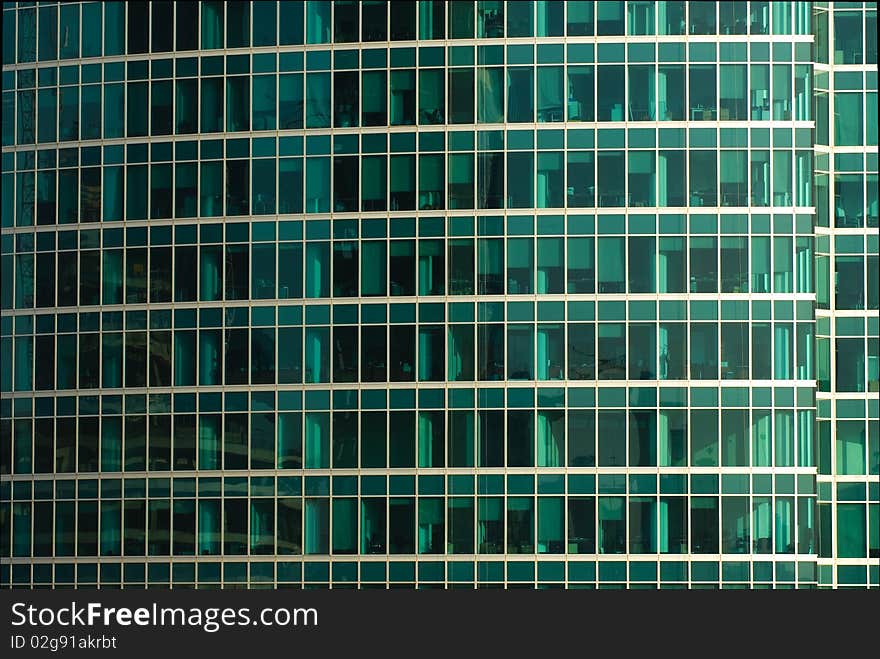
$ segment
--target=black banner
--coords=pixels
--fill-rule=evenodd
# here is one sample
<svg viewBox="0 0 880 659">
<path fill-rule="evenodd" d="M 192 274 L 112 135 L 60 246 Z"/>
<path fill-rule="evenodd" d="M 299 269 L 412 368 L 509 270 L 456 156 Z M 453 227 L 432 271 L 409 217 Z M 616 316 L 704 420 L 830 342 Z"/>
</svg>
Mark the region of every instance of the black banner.
<svg viewBox="0 0 880 659">
<path fill-rule="evenodd" d="M 877 594 L 867 591 L 805 593 L 793 592 L 504 591 L 404 591 L 300 590 L 225 591 L 155 590 L 8 590 L 0 593 L 6 637 L 0 641 L 5 658 L 28 654 L 90 654 L 155 657 L 160 653 L 209 652 L 219 656 L 313 652 L 324 655 L 350 651 L 366 657 L 435 655 L 438 651 L 495 656 L 533 652 L 543 655 L 574 647 L 579 657 L 610 649 L 614 655 L 641 650 L 663 654 L 702 649 L 699 655 L 735 646 L 767 649 L 776 644 L 790 651 L 800 646 L 816 651 L 826 638 L 833 643 L 835 629 L 847 628 L 848 644 L 861 633 L 867 634 L 876 611 Z"/>
</svg>

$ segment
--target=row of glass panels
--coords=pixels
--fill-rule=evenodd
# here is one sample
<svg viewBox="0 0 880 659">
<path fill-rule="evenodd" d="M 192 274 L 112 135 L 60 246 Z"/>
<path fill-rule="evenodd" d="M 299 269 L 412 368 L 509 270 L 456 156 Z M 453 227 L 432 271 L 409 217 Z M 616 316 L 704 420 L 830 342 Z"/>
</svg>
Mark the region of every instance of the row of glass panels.
<svg viewBox="0 0 880 659">
<path fill-rule="evenodd" d="M 612 554 L 630 553 L 725 554 L 816 553 L 815 497 L 598 497 L 510 496 L 505 497 L 362 497 L 250 499 L 166 499 L 113 501 L 45 502 L 2 504 L 12 541 L 4 532 L 0 556 L 109 556 L 317 554 L 531 554 L 535 553 Z M 843 557 L 867 556 L 867 506 L 863 504 L 838 505 L 838 552 Z M 871 504 L 872 532 L 879 519 L 880 504 Z"/>
<path fill-rule="evenodd" d="M 599 66 L 522 66 L 440 69 L 418 69 L 418 86 L 415 69 L 296 74 L 215 77 L 102 85 L 69 86 L 17 92 L 17 118 L 14 92 L 4 92 L 4 145 L 34 143 L 34 134 L 38 143 L 153 135 L 364 126 L 585 121 L 658 121 L 811 120 L 810 65 L 792 65 L 698 64 L 603 65 Z M 771 67 L 773 72 L 772 96 L 770 81 Z M 17 140 L 12 138 L 17 124 Z"/>
<path fill-rule="evenodd" d="M 813 466 L 815 459 L 812 410 L 781 409 L 708 409 L 704 410 L 604 409 L 593 409 L 469 410 L 376 411 L 248 413 L 111 416 L 99 423 L 99 417 L 31 419 L 2 420 L 3 449 L 15 474 L 127 471 L 279 469 L 357 469 L 471 467 L 774 467 Z M 845 421 L 838 428 L 836 468 L 841 473 L 865 474 L 867 447 L 864 421 Z M 823 443 L 822 463 L 828 461 L 828 446 Z M 876 472 L 876 456 L 871 456 L 872 470 Z"/>
<path fill-rule="evenodd" d="M 285 45 L 446 39 L 499 38 L 507 38 L 609 35 L 679 35 L 742 34 L 763 35 L 772 34 L 810 34 L 810 3 L 796 2 L 685 2 L 681 1 L 651 2 L 520 1 L 507 3 L 487 0 L 446 2 L 433 0 L 419 2 L 351 1 L 334 2 L 314 0 L 258 3 L 210 1 L 190 6 L 160 3 L 150 6 L 133 3 L 107 5 L 96 2 L 57 6 L 21 7 L 16 18 L 12 11 L 3 14 L 3 64 L 61 59 L 221 48 L 238 48 Z M 840 27 L 861 26 L 861 15 L 848 12 L 840 17 L 848 22 Z"/>
</svg>

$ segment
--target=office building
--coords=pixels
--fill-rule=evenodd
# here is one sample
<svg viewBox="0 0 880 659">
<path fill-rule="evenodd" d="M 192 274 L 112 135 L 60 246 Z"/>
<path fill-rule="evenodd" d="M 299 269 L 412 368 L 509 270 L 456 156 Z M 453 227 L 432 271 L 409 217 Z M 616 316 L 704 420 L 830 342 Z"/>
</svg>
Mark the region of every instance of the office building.
<svg viewBox="0 0 880 659">
<path fill-rule="evenodd" d="M 3 3 L 0 384 L 0 583 L 17 587 L 277 587 L 861 588 L 880 586 L 880 324 L 878 318 L 877 60 L 876 3 L 810 2 L 312 1 L 303 2 Z"/>
</svg>

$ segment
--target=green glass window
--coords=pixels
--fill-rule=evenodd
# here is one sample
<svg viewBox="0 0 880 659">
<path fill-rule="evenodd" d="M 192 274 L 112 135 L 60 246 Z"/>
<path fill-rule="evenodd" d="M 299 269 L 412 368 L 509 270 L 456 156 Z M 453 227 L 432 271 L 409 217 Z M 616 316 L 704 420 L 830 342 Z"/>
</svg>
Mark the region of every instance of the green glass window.
<svg viewBox="0 0 880 659">
<path fill-rule="evenodd" d="M 469 0 L 465 1 L 459 0 L 453 0 L 446 3 L 448 14 L 448 31 L 450 39 L 458 39 L 463 38 L 468 39 L 474 37 L 475 18 L 474 11 L 474 3 Z"/>
<path fill-rule="evenodd" d="M 331 111 L 330 100 L 331 90 L 330 86 L 331 78 L 329 73 L 308 73 L 306 77 L 306 128 L 322 128 L 330 126 Z"/>
<path fill-rule="evenodd" d="M 365 554 L 386 553 L 387 518 L 385 498 L 371 498 L 361 498 L 361 552 Z"/>
<path fill-rule="evenodd" d="M 308 327 L 305 333 L 305 381 L 308 383 L 329 382 L 330 343 L 329 338 L 329 327 Z"/>
<path fill-rule="evenodd" d="M 722 151 L 720 155 L 720 201 L 723 206 L 748 206 L 748 164 L 746 151 Z"/>
<path fill-rule="evenodd" d="M 331 39 L 331 9 L 332 3 L 324 0 L 308 0 L 306 3 L 306 43 L 310 44 L 329 43 Z"/>
<path fill-rule="evenodd" d="M 50 60 L 57 59 L 58 37 L 58 7 L 40 7 L 38 17 L 38 35 L 39 51 L 38 55 L 40 60 Z M 32 39 L 29 41 L 26 36 L 28 33 L 33 34 L 34 18 L 34 10 L 24 10 L 18 15 L 19 29 L 18 62 L 27 62 L 35 60 L 33 50 L 35 45 Z M 123 29 L 120 34 L 125 34 Z"/>
<path fill-rule="evenodd" d="M 535 36 L 534 23 L 534 2 L 530 1 L 512 3 L 507 6 L 507 37 L 530 37 Z"/>
<path fill-rule="evenodd" d="M 396 10 L 390 13 L 390 39 L 393 41 L 407 41 L 416 39 L 416 2 L 410 1 L 408 2 L 400 3 Z"/>
<path fill-rule="evenodd" d="M 539 410 L 537 418 L 537 466 L 556 467 L 565 465 L 565 416 L 562 410 Z M 561 519 L 561 506 L 559 513 Z"/>
<path fill-rule="evenodd" d="M 596 12 L 597 26 L 597 35 L 620 35 L 624 34 L 624 2 L 604 1 L 598 4 Z"/>
<path fill-rule="evenodd" d="M 20 144 L 33 144 L 35 138 L 30 109 L 34 107 L 34 98 L 35 94 L 33 90 L 18 91 L 17 110 L 17 142 Z"/>
<path fill-rule="evenodd" d="M 537 242 L 537 292 L 543 294 L 564 292 L 565 281 L 564 256 L 565 243 L 563 238 L 539 238 Z"/>
<path fill-rule="evenodd" d="M 593 36 L 593 7 L 595 3 L 582 0 L 576 0 L 567 2 L 566 29 L 568 36 Z"/>
<path fill-rule="evenodd" d="M 441 238 L 437 240 L 419 240 L 418 269 L 419 295 L 443 295 L 445 287 L 444 256 L 444 242 Z"/>
<path fill-rule="evenodd" d="M 420 554 L 432 554 L 445 553 L 444 541 L 445 537 L 445 524 L 443 499 L 439 497 L 420 497 L 418 501 L 418 550 Z"/>
<path fill-rule="evenodd" d="M 564 206 L 563 197 L 564 178 L 563 169 L 563 152 L 539 152 L 537 163 L 537 207 L 542 208 L 558 208 Z"/>
<path fill-rule="evenodd" d="M 475 78 L 473 69 L 450 69 L 448 75 L 449 103 L 449 123 L 455 124 L 460 123 L 469 124 L 474 122 L 474 90 Z"/>
<path fill-rule="evenodd" d="M 264 1 L 259 1 L 252 4 L 253 12 L 253 46 L 271 46 L 276 44 L 276 14 L 277 8 L 276 3 Z"/>
<path fill-rule="evenodd" d="M 598 203 L 599 207 L 620 207 L 626 205 L 626 191 L 625 159 L 623 151 L 599 151 L 597 165 Z"/>
<path fill-rule="evenodd" d="M 835 146 L 857 146 L 865 144 L 863 133 L 863 94 L 859 92 L 836 92 L 834 96 L 835 119 L 834 124 L 834 131 Z"/>
<path fill-rule="evenodd" d="M 224 93 L 223 80 L 219 78 L 206 78 L 201 80 L 201 132 L 220 132 L 224 123 L 223 115 L 224 99 Z"/>
<path fill-rule="evenodd" d="M 504 69 L 500 67 L 478 67 L 477 72 L 477 123 L 500 123 L 504 121 Z M 528 91 L 528 111 L 530 117 L 531 109 L 531 92 Z M 517 99 L 518 103 L 523 99 Z M 514 112 L 513 117 L 518 115 Z M 525 121 L 529 119 L 521 119 Z"/>
<path fill-rule="evenodd" d="M 149 105 L 147 97 L 148 93 L 148 85 L 144 82 L 131 82 L 127 84 L 127 137 L 147 136 L 148 132 L 148 123 Z"/>
<path fill-rule="evenodd" d="M 634 553 L 653 553 L 657 551 L 657 500 L 653 497 L 631 497 L 629 501 L 629 552 Z"/>
<path fill-rule="evenodd" d="M 719 70 L 719 87 L 720 93 L 719 120 L 747 120 L 748 89 L 746 80 L 747 66 L 743 64 L 735 64 L 733 65 L 720 65 Z"/>
<path fill-rule="evenodd" d="M 334 554 L 354 554 L 357 550 L 357 529 L 358 517 L 357 513 L 358 503 L 357 499 L 348 497 L 342 498 L 334 497 L 332 515 L 333 519 L 332 550 Z"/>
<path fill-rule="evenodd" d="M 471 325 L 454 325 L 449 328 L 449 350 L 448 379 L 453 380 L 465 381 L 475 379 L 474 374 L 474 331 Z"/>
<path fill-rule="evenodd" d="M 293 129 L 302 128 L 304 112 L 303 103 L 303 74 L 287 74 L 279 76 L 278 103 L 278 124 L 281 129 Z"/>
<path fill-rule="evenodd" d="M 420 381 L 442 381 L 444 377 L 444 364 L 445 360 L 444 347 L 444 335 L 442 326 L 436 325 L 423 325 L 419 327 L 418 342 L 418 376 Z"/>
<path fill-rule="evenodd" d="M 717 553 L 719 549 L 719 508 L 718 497 L 701 497 L 691 497 L 690 502 L 691 545 L 690 549 L 694 553 Z M 738 508 L 735 512 L 739 512 Z"/>
<path fill-rule="evenodd" d="M 450 497 L 447 501 L 447 513 L 448 525 L 447 542 L 448 552 L 453 554 L 470 553 L 474 552 L 474 499 L 470 497 Z"/>
<path fill-rule="evenodd" d="M 692 410 L 689 426 L 691 430 L 691 466 L 717 466 L 719 442 L 718 432 L 718 410 Z"/>
<path fill-rule="evenodd" d="M 308 412 L 305 416 L 305 469 L 314 469 L 329 468 L 330 452 L 330 413 Z"/>
<path fill-rule="evenodd" d="M 655 379 L 657 354 L 656 339 L 656 327 L 654 323 L 631 323 L 629 333 L 629 379 Z"/>
<path fill-rule="evenodd" d="M 661 553 L 679 554 L 687 552 L 688 541 L 687 532 L 687 499 L 683 497 L 661 497 L 659 503 L 658 548 Z"/>
<path fill-rule="evenodd" d="M 655 151 L 630 151 L 628 163 L 629 204 L 635 206 L 657 206 L 655 190 L 657 176 Z"/>
<path fill-rule="evenodd" d="M 234 76 L 226 79 L 226 132 L 250 130 L 250 101 L 249 78 L 244 76 Z"/>
<path fill-rule="evenodd" d="M 473 411 L 458 411 L 449 411 L 448 438 L 448 459 L 450 467 L 471 467 L 475 465 L 476 433 L 475 415 Z"/>
<path fill-rule="evenodd" d="M 253 76 L 253 130 L 274 130 L 276 125 L 276 77 L 272 75 Z"/>
<path fill-rule="evenodd" d="M 278 344 L 285 347 L 278 351 L 278 384 L 302 383 L 302 330 L 298 328 L 278 328 Z"/>
<path fill-rule="evenodd" d="M 388 502 L 388 553 L 411 554 L 415 553 L 415 498 L 408 497 L 406 498 L 391 498 Z"/>
<path fill-rule="evenodd" d="M 507 67 L 507 96 L 508 100 L 507 115 L 507 121 L 511 123 L 534 122 L 534 67 Z M 494 118 L 494 109 L 487 109 L 487 113 L 483 120 L 487 122 L 502 121 Z M 487 100 L 488 104 L 497 104 L 497 109 L 500 109 L 503 99 L 499 93 L 498 99 Z M 485 73 L 491 78 L 493 69 L 484 69 Z"/>
<path fill-rule="evenodd" d="M 328 498 L 306 498 L 304 506 L 303 534 L 304 538 L 304 554 L 328 554 L 330 547 L 330 507 Z"/>
<path fill-rule="evenodd" d="M 836 473 L 842 475 L 858 475 L 866 473 L 866 434 L 864 421 L 837 421 L 836 432 Z"/>
<path fill-rule="evenodd" d="M 498 38 L 504 36 L 504 3 L 499 1 L 491 0 L 480 0 L 477 4 L 477 38 Z"/>
<path fill-rule="evenodd" d="M 570 496 L 568 500 L 568 529 L 567 548 L 569 553 L 595 553 L 596 539 L 596 504 L 595 497 L 580 497 Z"/>
<path fill-rule="evenodd" d="M 291 0 L 290 2 L 278 3 L 279 19 L 279 44 L 284 45 L 303 44 L 304 28 L 304 17 L 303 4 L 302 0 Z"/>
<path fill-rule="evenodd" d="M 687 413 L 682 410 L 660 410 L 658 417 L 657 431 L 659 466 L 685 466 L 687 462 Z"/>
<path fill-rule="evenodd" d="M 82 117 L 80 130 L 82 139 L 99 139 L 101 136 L 101 87 L 98 85 L 87 85 L 82 88 L 81 103 L 81 113 Z"/>
<path fill-rule="evenodd" d="M 416 118 L 416 78 L 414 69 L 391 70 L 390 87 L 390 125 L 414 125 Z"/>
<path fill-rule="evenodd" d="M 445 463 L 445 430 L 444 413 L 440 411 L 420 411 L 418 419 L 418 461 L 419 467 L 442 467 Z"/>
<path fill-rule="evenodd" d="M 749 433 L 748 410 L 727 409 L 721 411 L 721 465 L 726 466 L 735 466 L 740 467 L 749 466 Z"/>
<path fill-rule="evenodd" d="M 419 124 L 442 124 L 445 120 L 445 102 L 444 71 L 440 69 L 420 69 L 419 74 Z M 384 98 L 384 87 L 381 94 Z"/>
<path fill-rule="evenodd" d="M 381 241 L 365 241 L 361 243 L 361 296 L 385 296 L 387 291 L 387 246 L 385 240 Z"/>
<path fill-rule="evenodd" d="M 534 497 L 508 497 L 507 502 L 507 553 L 535 553 L 534 510 Z"/>
<path fill-rule="evenodd" d="M 479 553 L 502 553 L 504 548 L 504 541 L 503 520 L 504 514 L 503 499 L 499 497 L 478 497 L 478 511 L 477 546 Z"/>
<path fill-rule="evenodd" d="M 596 357 L 595 338 L 595 325 L 591 323 L 573 323 L 568 326 L 568 371 L 569 379 L 582 380 L 595 378 Z"/>
<path fill-rule="evenodd" d="M 626 466 L 626 413 L 622 410 L 601 410 L 598 414 L 598 466 Z"/>
<path fill-rule="evenodd" d="M 752 120 L 770 120 L 770 88 L 769 83 L 770 75 L 769 66 L 761 64 L 751 64 L 750 84 L 751 116 Z"/>
<path fill-rule="evenodd" d="M 284 412 L 277 415 L 277 467 L 283 469 L 290 468 L 302 468 L 303 447 L 302 428 L 302 413 Z"/>
<path fill-rule="evenodd" d="M 577 238 L 571 237 L 567 239 L 568 245 L 568 293 L 591 293 L 595 292 L 596 268 L 593 254 L 595 240 L 591 238 Z"/>
<path fill-rule="evenodd" d="M 689 151 L 690 177 L 690 206 L 717 206 L 717 166 L 716 153 L 712 151 Z"/>
<path fill-rule="evenodd" d="M 448 181 L 448 208 L 453 209 L 474 207 L 474 154 L 450 154 L 448 161 L 449 172 Z"/>
<path fill-rule="evenodd" d="M 590 151 L 586 152 L 567 152 L 567 177 L 568 181 L 567 196 L 567 203 L 569 208 L 582 208 L 595 206 L 595 186 L 594 153 Z"/>
<path fill-rule="evenodd" d="M 862 64 L 864 56 L 864 51 L 862 46 L 863 32 L 863 23 L 862 14 L 857 11 L 834 11 L 834 42 L 833 47 L 835 64 Z"/>
<path fill-rule="evenodd" d="M 685 119 L 685 64 L 662 64 L 658 66 L 657 89 L 657 99 L 658 119 L 662 121 L 676 121 Z"/>
<path fill-rule="evenodd" d="M 251 271 L 251 299 L 271 299 L 276 297 L 276 268 L 275 247 L 274 243 L 254 245 L 252 249 Z"/>
<path fill-rule="evenodd" d="M 400 382 L 414 381 L 415 377 L 414 365 L 415 361 L 415 325 L 393 325 L 389 331 L 389 354 L 390 376 L 391 381 Z M 405 441 L 402 437 L 400 441 Z"/>
<path fill-rule="evenodd" d="M 105 101 L 104 108 L 104 138 L 113 138 L 124 137 L 124 129 L 125 86 L 122 84 L 108 84 L 103 87 Z"/>
<path fill-rule="evenodd" d="M 749 553 L 751 546 L 751 529 L 748 497 L 722 497 L 721 549 L 722 553 Z M 757 550 L 763 549 L 758 545 Z"/>
<path fill-rule="evenodd" d="M 714 4 L 710 6 L 696 5 L 689 5 L 689 34 L 714 34 L 717 32 L 716 27 L 716 8 Z"/>
<path fill-rule="evenodd" d="M 71 59 L 80 57 L 80 6 L 72 5 L 60 6 L 59 32 L 61 37 L 59 47 L 59 59 Z"/>
<path fill-rule="evenodd" d="M 844 558 L 861 558 L 867 555 L 867 528 L 865 510 L 865 503 L 842 503 L 837 505 L 837 556 Z"/>
<path fill-rule="evenodd" d="M 624 121 L 625 67 L 621 66 L 599 66 L 597 73 L 597 121 Z"/>
<path fill-rule="evenodd" d="M 58 97 L 59 141 L 71 141 L 79 139 L 79 87 L 60 87 Z M 135 134 L 141 135 L 146 133 L 137 131 L 146 130 L 144 118 L 142 130 L 140 120 L 135 121 Z M 136 96 L 136 100 L 145 100 L 145 96 Z M 129 131 L 133 130 L 130 116 L 129 121 Z M 143 90 L 145 95 L 145 86 Z"/>
<path fill-rule="evenodd" d="M 57 106 L 58 94 L 57 90 L 53 88 L 39 90 L 37 96 L 38 107 L 37 111 L 38 125 L 37 138 L 38 142 L 52 142 L 56 141 L 57 128 Z"/>
<path fill-rule="evenodd" d="M 714 323 L 690 323 L 690 363 L 691 379 L 718 379 L 718 325 Z"/>
<path fill-rule="evenodd" d="M 303 164 L 301 158 L 281 158 L 278 165 L 278 209 L 281 214 L 294 214 L 301 213 L 303 209 Z"/>
<path fill-rule="evenodd" d="M 594 83 L 594 66 L 570 66 L 567 68 L 568 82 L 567 117 L 569 121 L 594 121 L 595 96 Z"/>
<path fill-rule="evenodd" d="M 419 155 L 419 210 L 434 210 L 443 208 L 445 200 L 445 164 L 443 155 Z"/>
<path fill-rule="evenodd" d="M 396 155 L 390 157 L 390 170 L 389 175 L 390 191 L 390 210 L 411 210 L 415 208 L 416 196 L 415 184 L 416 176 L 416 159 L 414 155 Z"/>
<path fill-rule="evenodd" d="M 653 2 L 629 2 L 627 5 L 628 18 L 627 23 L 627 34 L 634 35 L 651 35 L 655 34 L 654 21 L 655 17 L 654 12 L 655 7 Z"/>
<path fill-rule="evenodd" d="M 306 161 L 306 213 L 314 213 L 329 212 L 330 206 L 330 158 L 324 157 L 308 157 Z"/>
<path fill-rule="evenodd" d="M 599 497 L 598 504 L 598 549 L 600 553 L 607 554 L 624 553 L 626 549 L 626 506 L 625 499 L 621 497 Z"/>
<path fill-rule="evenodd" d="M 655 71 L 653 65 L 629 65 L 629 91 L 628 114 L 629 119 L 633 121 L 647 121 L 655 119 Z"/>
<path fill-rule="evenodd" d="M 419 39 L 442 39 L 445 35 L 445 7 L 446 3 L 439 0 L 423 0 L 419 2 Z"/>
<path fill-rule="evenodd" d="M 509 324 L 507 328 L 508 355 L 507 360 L 507 379 L 519 380 L 524 379 L 530 380 L 534 378 L 534 326 L 529 324 Z"/>
<path fill-rule="evenodd" d="M 334 73 L 334 127 L 346 127 L 357 126 L 360 115 L 359 104 L 360 97 L 358 87 L 358 74 L 354 72 L 343 71 Z"/>
<path fill-rule="evenodd" d="M 555 67 L 545 66 L 537 68 L 537 121 L 542 122 L 559 122 L 564 120 L 565 113 L 564 92 L 564 79 L 563 67 L 559 66 Z M 577 117 L 570 117 L 572 121 Z"/>
<path fill-rule="evenodd" d="M 361 121 L 363 126 L 384 126 L 387 122 L 387 84 L 385 71 L 363 71 L 361 85 L 362 83 L 361 108 L 362 112 Z M 441 92 L 441 104 L 442 102 L 442 90 Z"/>
</svg>

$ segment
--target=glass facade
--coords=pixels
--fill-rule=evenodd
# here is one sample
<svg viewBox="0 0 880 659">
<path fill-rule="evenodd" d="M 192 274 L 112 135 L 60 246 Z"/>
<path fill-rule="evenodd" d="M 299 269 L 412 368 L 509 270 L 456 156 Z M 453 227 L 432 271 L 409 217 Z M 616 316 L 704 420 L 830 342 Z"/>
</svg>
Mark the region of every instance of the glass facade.
<svg viewBox="0 0 880 659">
<path fill-rule="evenodd" d="M 0 584 L 17 586 L 330 587 L 812 588 L 880 586 L 880 344 L 878 255 L 876 3 L 807 2 L 315 1 L 300 2 L 102 3 L 3 2 L 0 405 Z"/>
<path fill-rule="evenodd" d="M 865 585 L 866 578 L 876 584 L 880 546 L 880 506 L 877 493 L 880 468 L 880 424 L 877 413 L 880 372 L 878 249 L 877 114 L 876 3 L 814 3 L 815 54 L 814 73 L 816 120 L 815 146 L 816 234 L 816 303 L 817 429 L 820 450 L 817 463 L 818 518 L 822 526 L 817 560 L 819 583 L 840 586 Z"/>
</svg>

